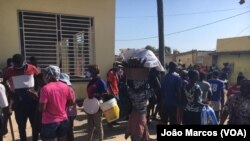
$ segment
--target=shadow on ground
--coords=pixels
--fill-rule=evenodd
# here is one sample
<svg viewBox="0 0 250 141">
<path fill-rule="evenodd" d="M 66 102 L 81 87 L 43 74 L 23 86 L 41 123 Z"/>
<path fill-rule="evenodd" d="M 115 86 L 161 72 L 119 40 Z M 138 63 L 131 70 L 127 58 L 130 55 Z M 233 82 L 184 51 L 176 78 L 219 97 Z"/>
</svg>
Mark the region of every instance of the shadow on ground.
<svg viewBox="0 0 250 141">
<path fill-rule="evenodd" d="M 125 130 L 126 128 L 127 122 L 126 120 L 122 120 L 118 121 L 119 124 L 112 127 L 107 126 L 107 122 L 104 118 L 103 120 L 104 136 L 104 140 L 119 141 L 126 141 L 124 137 Z M 78 114 L 74 122 L 74 129 L 75 141 L 87 141 L 87 117 L 85 113 L 80 109 L 82 108 L 78 108 Z M 152 121 L 151 124 L 148 125 L 149 131 L 152 138 L 156 138 L 156 126 L 158 122 L 159 121 Z M 94 132 L 93 139 L 93 141 L 98 140 L 97 132 Z M 30 132 L 28 135 L 28 141 L 32 140 L 32 137 L 30 137 L 31 133 L 31 131 L 28 132 Z M 18 131 L 16 134 L 16 141 L 18 141 Z M 152 139 L 149 141 L 156 141 L 156 139 Z M 9 137 L 7 141 L 11 141 Z M 129 141 L 130 141 L 130 139 L 126 140 Z M 42 139 L 38 140 L 41 141 L 41 140 Z"/>
<path fill-rule="evenodd" d="M 118 121 L 119 125 L 114 125 L 113 127 L 109 127 L 107 124 L 106 120 L 103 120 L 104 136 L 104 140 L 114 139 L 118 135 L 124 134 L 124 133 L 126 126 L 127 122 L 125 121 Z M 77 132 L 83 132 L 83 136 L 79 136 L 75 138 L 75 141 L 80 141 L 87 140 L 87 124 L 81 124 L 83 125 L 76 126 L 74 127 L 74 131 Z M 99 139 L 98 138 L 97 134 L 96 129 L 94 133 L 93 140 Z"/>
<path fill-rule="evenodd" d="M 118 121 L 119 125 L 114 125 L 113 127 L 109 127 L 107 124 L 106 120 L 103 120 L 104 136 L 104 140 L 114 140 L 118 135 L 123 137 L 116 140 L 121 141 L 125 140 L 124 135 L 127 123 L 127 121 Z M 87 124 L 82 124 L 84 125 L 75 126 L 74 131 L 77 132 L 82 132 L 83 134 L 83 136 L 79 136 L 75 138 L 75 141 L 83 141 L 87 140 Z M 150 135 L 156 135 L 156 126 L 158 121 L 152 121 L 150 125 L 149 123 L 148 129 L 149 128 Z M 97 132 L 94 132 L 93 140 L 98 140 Z M 149 140 L 154 141 L 156 141 L 155 137 L 153 140 L 152 138 Z"/>
</svg>

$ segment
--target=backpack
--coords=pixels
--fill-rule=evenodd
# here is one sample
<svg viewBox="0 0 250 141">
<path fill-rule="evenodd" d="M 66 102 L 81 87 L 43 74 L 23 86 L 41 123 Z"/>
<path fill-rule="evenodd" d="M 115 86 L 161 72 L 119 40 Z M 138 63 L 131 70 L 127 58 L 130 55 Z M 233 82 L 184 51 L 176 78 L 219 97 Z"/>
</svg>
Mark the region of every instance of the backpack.
<svg viewBox="0 0 250 141">
<path fill-rule="evenodd" d="M 214 111 L 212 107 L 208 106 L 203 106 L 201 110 L 201 125 L 218 125 L 219 123 L 217 119 Z"/>
</svg>

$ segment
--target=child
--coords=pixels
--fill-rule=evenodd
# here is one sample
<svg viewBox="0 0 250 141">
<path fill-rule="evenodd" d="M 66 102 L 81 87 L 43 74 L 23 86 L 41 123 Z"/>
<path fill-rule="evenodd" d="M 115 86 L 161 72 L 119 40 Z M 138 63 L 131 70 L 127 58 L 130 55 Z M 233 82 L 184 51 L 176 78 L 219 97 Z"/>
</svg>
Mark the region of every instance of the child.
<svg viewBox="0 0 250 141">
<path fill-rule="evenodd" d="M 77 114 L 76 103 L 73 104 L 75 105 L 67 107 L 66 110 L 68 118 L 69 124 L 67 135 L 67 141 L 74 141 L 74 135 L 73 131 L 74 123 L 74 119 L 75 119 Z M 71 88 L 72 92 L 74 95 L 74 102 L 75 100 L 75 93 L 72 87 L 72 84 L 71 84 L 69 76 L 65 73 L 61 73 L 60 76 L 60 81 L 64 82 L 65 83 Z"/>
</svg>

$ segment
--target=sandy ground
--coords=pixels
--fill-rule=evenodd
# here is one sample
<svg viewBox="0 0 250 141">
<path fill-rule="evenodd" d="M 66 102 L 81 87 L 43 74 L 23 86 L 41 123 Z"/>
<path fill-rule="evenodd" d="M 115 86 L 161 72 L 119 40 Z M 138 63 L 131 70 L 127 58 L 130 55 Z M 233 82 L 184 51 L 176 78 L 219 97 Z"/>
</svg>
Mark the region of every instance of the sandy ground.
<svg viewBox="0 0 250 141">
<path fill-rule="evenodd" d="M 104 132 L 104 140 L 107 141 L 126 141 L 124 138 L 124 133 L 127 122 L 125 121 L 118 121 L 119 125 L 112 127 L 113 128 L 107 127 L 107 123 L 105 119 L 103 120 Z M 82 112 L 80 107 L 79 109 L 78 107 L 78 115 L 75 121 L 74 122 L 74 129 L 75 141 L 86 141 L 87 139 L 87 121 L 85 113 Z M 149 126 L 151 140 L 156 140 L 156 127 L 157 121 L 153 121 Z M 19 139 L 19 136 L 16 122 L 14 118 L 14 114 L 12 114 L 12 120 L 15 138 L 16 141 L 20 140 Z M 28 121 L 26 132 L 29 139 L 29 141 L 31 141 L 31 127 Z M 12 139 L 10 130 L 9 128 L 9 133 L 4 137 L 4 141 L 12 141 Z M 94 141 L 98 140 L 97 138 L 97 134 L 95 134 L 94 137 Z M 130 141 L 130 139 L 127 139 L 127 141 Z"/>
</svg>

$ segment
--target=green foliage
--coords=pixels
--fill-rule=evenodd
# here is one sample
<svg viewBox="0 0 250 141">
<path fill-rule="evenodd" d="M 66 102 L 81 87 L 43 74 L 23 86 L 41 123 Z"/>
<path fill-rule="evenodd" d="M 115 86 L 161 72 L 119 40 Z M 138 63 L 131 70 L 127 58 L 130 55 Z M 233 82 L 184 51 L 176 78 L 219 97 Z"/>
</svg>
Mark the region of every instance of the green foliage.
<svg viewBox="0 0 250 141">
<path fill-rule="evenodd" d="M 166 46 L 165 47 L 165 53 L 170 54 L 172 53 L 171 48 L 172 47 Z"/>
<path fill-rule="evenodd" d="M 150 50 L 155 54 L 157 54 L 155 55 L 159 54 L 159 48 L 156 48 L 150 45 L 147 45 L 145 48 L 145 49 Z M 167 46 L 165 46 L 165 53 L 167 54 L 171 54 L 172 52 L 171 47 Z"/>
<path fill-rule="evenodd" d="M 145 47 L 145 49 L 150 50 L 154 53 L 158 52 L 158 51 L 155 47 L 148 45 Z"/>
</svg>

